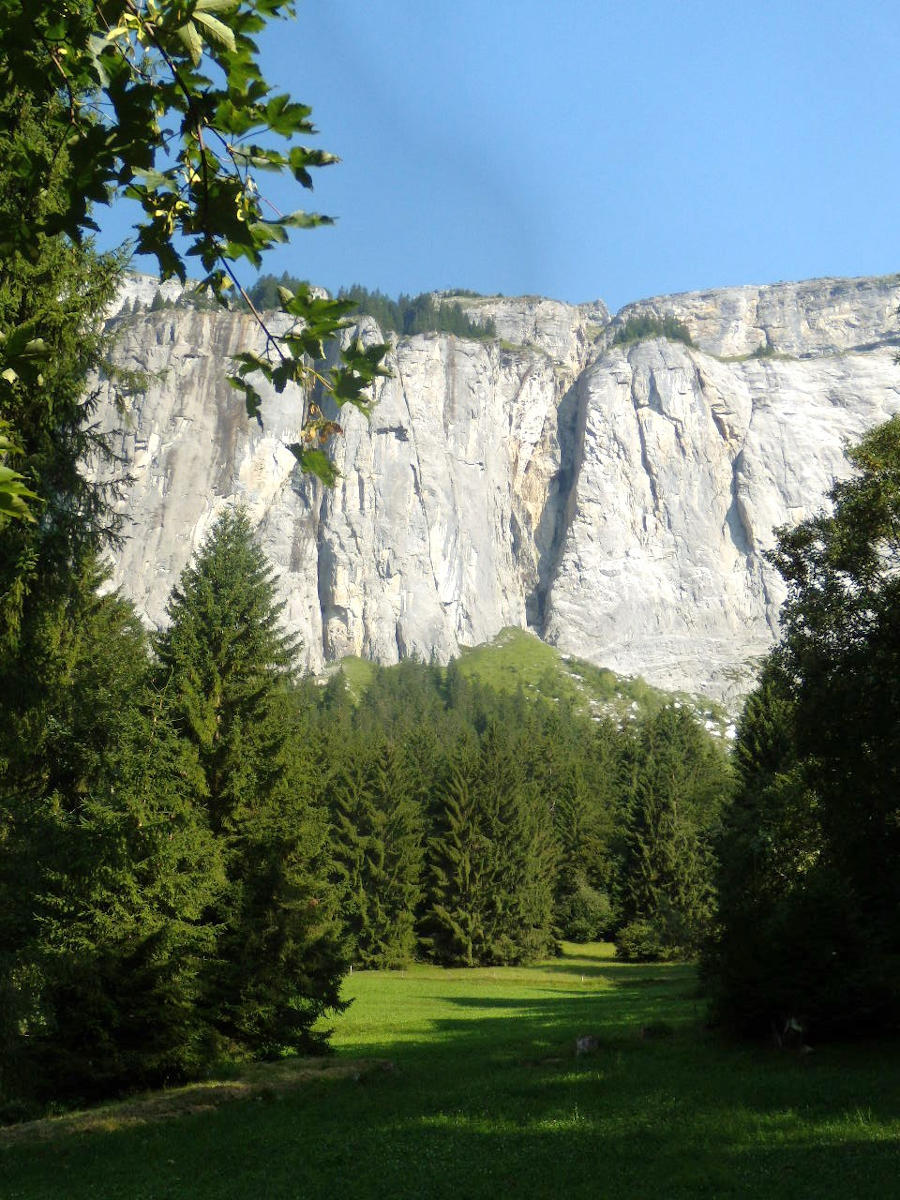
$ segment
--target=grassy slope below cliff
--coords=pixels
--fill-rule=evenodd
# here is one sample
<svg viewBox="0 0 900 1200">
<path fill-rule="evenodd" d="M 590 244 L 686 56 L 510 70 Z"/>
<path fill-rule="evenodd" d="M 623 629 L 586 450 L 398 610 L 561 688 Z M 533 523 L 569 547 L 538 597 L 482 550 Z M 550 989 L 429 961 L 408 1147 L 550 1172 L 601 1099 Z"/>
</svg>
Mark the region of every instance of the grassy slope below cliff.
<svg viewBox="0 0 900 1200">
<path fill-rule="evenodd" d="M 459 661 L 462 673 L 500 691 L 516 692 L 520 687 L 527 696 L 539 696 L 553 700 L 568 700 L 580 711 L 596 716 L 608 715 L 622 721 L 652 714 L 668 702 L 682 704 L 696 712 L 714 734 L 726 736 L 731 732 L 729 716 L 722 707 L 703 697 L 681 693 L 669 693 L 649 685 L 639 677 L 624 677 L 573 656 L 565 655 L 526 630 L 507 627 L 490 642 L 463 650 Z M 371 662 L 358 658 L 346 658 L 341 665 L 353 695 L 359 697 L 371 681 L 377 668 Z"/>
</svg>

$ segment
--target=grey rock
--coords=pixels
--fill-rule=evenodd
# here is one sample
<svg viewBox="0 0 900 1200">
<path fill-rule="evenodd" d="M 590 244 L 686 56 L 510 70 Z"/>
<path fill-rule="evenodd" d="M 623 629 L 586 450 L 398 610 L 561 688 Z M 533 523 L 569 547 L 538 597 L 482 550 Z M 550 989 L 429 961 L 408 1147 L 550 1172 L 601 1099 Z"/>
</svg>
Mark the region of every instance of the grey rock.
<svg viewBox="0 0 900 1200">
<path fill-rule="evenodd" d="M 660 686 L 726 697 L 747 691 L 757 657 L 767 652 L 778 633 L 778 613 L 785 594 L 779 577 L 762 555 L 774 543 L 773 528 L 799 521 L 817 508 L 834 480 L 847 474 L 843 445 L 900 409 L 900 374 L 889 350 L 796 362 L 763 360 L 726 364 L 675 342 L 653 341 L 604 356 L 578 381 L 585 415 L 583 455 L 569 523 L 548 600 L 544 636 L 559 647 L 626 674 L 640 674 Z"/>
<path fill-rule="evenodd" d="M 287 624 L 300 634 L 310 669 L 349 653 L 389 663 L 411 653 L 445 660 L 465 645 L 488 640 L 506 626 L 528 626 L 566 651 L 658 684 L 728 698 L 748 690 L 755 661 L 774 641 L 784 591 L 762 553 L 773 544 L 773 527 L 799 520 L 820 505 L 832 481 L 846 473 L 843 443 L 900 409 L 900 370 L 892 362 L 900 281 L 828 280 L 659 298 L 627 307 L 611 324 L 603 304 L 573 306 L 535 298 L 456 298 L 475 320 L 494 319 L 499 339 L 487 342 L 434 334 L 396 339 L 371 419 L 345 410 L 334 453 L 342 476 L 333 491 L 300 474 L 286 446 L 298 437 L 304 398 L 297 393 L 265 394 L 263 429 L 247 420 L 241 398 L 224 382 L 228 357 L 256 339 L 253 323 L 243 314 L 171 309 L 120 322 L 119 361 L 150 373 L 147 385 L 120 416 L 108 405 L 105 416 L 133 478 L 121 503 L 128 538 L 114 563 L 115 576 L 148 624 L 162 625 L 169 589 L 223 506 L 244 503 L 279 577 Z M 614 329 L 631 313 L 674 314 L 688 325 L 698 349 L 660 340 L 610 347 Z M 776 347 L 776 357 L 746 359 L 757 346 Z M 362 320 L 362 337 L 381 340 L 372 320 Z M 156 290 L 141 282 L 130 285 L 137 296 Z"/>
<path fill-rule="evenodd" d="M 763 286 L 745 286 L 646 299 L 624 307 L 609 330 L 612 337 L 618 327 L 634 315 L 673 316 L 686 325 L 695 343 L 709 354 L 726 357 L 739 357 L 768 350 L 800 358 L 868 349 L 878 345 L 897 344 L 899 331 L 896 317 L 900 296 L 900 276 L 846 279 L 831 278 Z"/>
</svg>

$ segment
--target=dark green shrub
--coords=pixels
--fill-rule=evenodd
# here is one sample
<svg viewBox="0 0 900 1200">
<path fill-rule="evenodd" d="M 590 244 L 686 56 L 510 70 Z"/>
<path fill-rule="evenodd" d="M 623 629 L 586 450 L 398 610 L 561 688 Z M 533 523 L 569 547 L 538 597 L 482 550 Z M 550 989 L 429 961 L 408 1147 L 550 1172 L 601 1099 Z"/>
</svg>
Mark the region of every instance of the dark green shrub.
<svg viewBox="0 0 900 1200">
<path fill-rule="evenodd" d="M 616 938 L 617 957 L 625 962 L 638 963 L 664 961 L 676 956 L 673 950 L 668 944 L 668 932 L 662 920 L 639 918 L 630 922 L 619 931 Z"/>
<path fill-rule="evenodd" d="M 814 1038 L 897 1030 L 900 1025 L 900 887 L 896 866 L 900 850 L 900 807 L 898 785 L 900 710 L 900 590 L 896 531 L 900 517 L 900 421 L 896 418 L 870 431 L 847 455 L 856 472 L 830 489 L 831 506 L 793 528 L 777 530 L 777 547 L 770 557 L 788 586 L 780 642 L 767 661 L 758 690 L 748 699 L 735 750 L 739 786 L 719 840 L 719 931 L 706 953 L 706 973 L 718 1018 L 741 1033 L 764 1034 L 795 1021 Z"/>
<path fill-rule="evenodd" d="M 577 943 L 585 943 L 603 939 L 613 925 L 615 918 L 614 910 L 608 894 L 591 886 L 584 878 L 578 879 L 574 889 L 560 904 L 557 916 L 562 937 Z"/>
</svg>

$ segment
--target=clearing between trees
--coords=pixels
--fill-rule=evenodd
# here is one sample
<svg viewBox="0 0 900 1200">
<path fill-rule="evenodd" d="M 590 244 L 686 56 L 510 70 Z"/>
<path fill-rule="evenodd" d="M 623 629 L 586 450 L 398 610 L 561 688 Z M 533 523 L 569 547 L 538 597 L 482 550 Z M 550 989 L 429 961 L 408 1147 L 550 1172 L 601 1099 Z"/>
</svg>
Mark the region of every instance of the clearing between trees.
<svg viewBox="0 0 900 1200">
<path fill-rule="evenodd" d="M 893 1194 L 900 1123 L 900 1054 L 896 1042 L 827 1045 L 803 1055 L 759 1045 L 730 1045 L 704 1029 L 704 1007 L 691 966 L 668 964 L 626 965 L 612 959 L 612 946 L 565 944 L 563 956 L 532 967 L 449 969 L 417 965 L 402 971 L 354 971 L 344 989 L 355 1000 L 335 1024 L 334 1055 L 316 1071 L 290 1059 L 221 1081 L 221 1104 L 176 1103 L 164 1117 L 146 1099 L 104 1108 L 93 1125 L 68 1115 L 48 1137 L 47 1121 L 0 1135 L 0 1173 L 4 1200 L 91 1196 L 127 1200 L 331 1197 L 492 1197 L 513 1192 L 530 1197 L 817 1197 Z M 590 1037 L 596 1044 L 576 1056 L 576 1039 Z"/>
</svg>

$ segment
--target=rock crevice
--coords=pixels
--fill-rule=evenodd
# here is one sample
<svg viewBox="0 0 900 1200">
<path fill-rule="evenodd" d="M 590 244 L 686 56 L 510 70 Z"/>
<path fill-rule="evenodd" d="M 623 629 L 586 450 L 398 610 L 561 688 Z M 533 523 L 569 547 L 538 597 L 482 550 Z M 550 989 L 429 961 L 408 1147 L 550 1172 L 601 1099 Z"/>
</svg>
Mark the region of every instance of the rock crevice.
<svg viewBox="0 0 900 1200">
<path fill-rule="evenodd" d="M 334 456 L 342 475 L 332 492 L 299 475 L 287 445 L 298 438 L 303 399 L 295 392 L 264 395 L 264 428 L 247 422 L 242 403 L 224 380 L 228 356 L 254 335 L 245 316 L 178 309 L 132 316 L 119 321 L 118 360 L 148 373 L 146 388 L 120 417 L 110 405 L 105 414 L 133 479 L 122 501 L 126 541 L 114 564 L 115 577 L 150 624 L 163 624 L 168 592 L 222 506 L 243 503 L 279 576 L 286 623 L 301 637 L 310 669 L 349 652 L 391 663 L 404 653 L 444 659 L 511 626 L 530 627 L 568 652 L 665 686 L 726 696 L 747 688 L 755 660 L 772 644 L 784 588 L 764 556 L 775 527 L 799 520 L 819 506 L 831 482 L 847 473 L 842 445 L 900 408 L 894 350 L 900 279 L 827 280 L 656 298 L 628 306 L 611 321 L 601 303 L 576 307 L 534 298 L 459 298 L 473 319 L 494 321 L 500 340 L 486 343 L 433 334 L 397 339 L 390 358 L 393 376 L 379 382 L 373 419 L 345 410 Z M 634 315 L 676 316 L 696 345 L 659 340 L 612 346 L 613 331 Z M 365 338 L 380 335 L 367 319 Z"/>
</svg>

